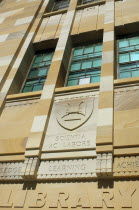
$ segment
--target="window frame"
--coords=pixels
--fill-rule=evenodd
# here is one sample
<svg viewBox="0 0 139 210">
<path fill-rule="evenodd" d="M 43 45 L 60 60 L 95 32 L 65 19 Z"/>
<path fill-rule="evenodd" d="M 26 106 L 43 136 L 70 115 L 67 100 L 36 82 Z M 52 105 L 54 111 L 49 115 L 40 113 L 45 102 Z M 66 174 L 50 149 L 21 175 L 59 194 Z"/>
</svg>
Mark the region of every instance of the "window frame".
<svg viewBox="0 0 139 210">
<path fill-rule="evenodd" d="M 70 71 L 69 70 L 71 65 L 73 54 L 75 48 L 72 48 L 71 52 L 68 66 L 67 71 L 67 73 L 65 79 L 64 87 L 67 87 L 67 84 Z"/>
<path fill-rule="evenodd" d="M 137 63 L 139 63 L 139 59 L 134 61 L 131 61 L 131 57 L 130 53 L 134 52 L 139 51 L 139 49 L 135 49 L 135 46 L 139 46 L 139 44 L 134 45 L 130 45 L 130 41 L 128 41 L 132 38 L 139 37 L 139 34 L 133 34 L 135 35 L 130 34 L 126 35 L 122 38 L 118 38 L 117 41 L 116 45 L 117 44 L 116 50 L 117 48 L 117 71 L 116 78 L 119 79 L 134 78 L 132 75 L 134 70 L 135 69 L 139 69 L 139 67 L 137 67 Z M 124 48 L 128 48 L 133 47 L 133 49 L 131 50 L 129 50 L 121 52 L 120 51 L 121 48 L 119 46 L 119 42 L 120 40 L 124 40 L 125 38 L 128 42 L 128 46 L 126 47 L 121 47 Z M 120 55 L 122 54 L 126 54 L 128 53 L 129 55 L 129 62 L 120 63 Z M 136 66 L 135 68 L 131 68 L 127 69 L 126 68 L 123 70 L 120 69 L 120 65 L 126 65 L 129 64 L 135 64 Z M 121 77 L 120 74 L 122 72 L 126 71 L 124 72 L 129 71 L 130 75 L 130 77 L 120 78 Z"/>
<path fill-rule="evenodd" d="M 99 41 L 100 42 L 95 43 L 97 42 L 93 43 L 94 42 L 90 43 L 85 43 L 83 44 L 82 42 L 82 45 L 75 47 L 73 47 L 71 53 L 68 66 L 67 71 L 66 77 L 64 85 L 65 87 L 69 87 L 71 86 L 67 86 L 68 82 L 69 75 L 72 71 L 70 71 L 71 66 L 73 61 L 72 58 L 73 60 L 73 54 L 75 49 L 79 48 L 83 48 L 83 52 L 84 50 L 87 46 L 88 46 L 100 44 L 102 44 L 102 49 L 103 47 L 103 43 Z M 90 84 L 91 82 L 91 81 L 93 74 L 91 77 L 91 74 L 87 76 L 86 71 L 93 69 L 91 68 L 93 67 L 89 68 L 86 70 L 85 68 L 84 70 L 82 69 L 73 71 L 73 72 L 77 72 L 84 71 L 85 72 L 85 76 L 82 77 L 86 78 L 90 77 L 90 83 L 87 84 Z M 88 58 L 84 59 L 81 59 L 80 61 L 83 62 L 81 61 L 91 60 L 93 63 L 93 58 Z M 79 82 L 79 77 L 77 78 L 78 80 L 78 84 L 76 85 L 80 85 Z M 101 65 L 100 67 L 100 77 L 101 75 Z M 98 58 L 100 57 L 100 56 L 96 56 L 95 58 L 99 57 Z M 102 60 L 102 56 L 101 54 L 101 62 Z M 99 70 L 99 68 L 97 67 L 95 68 Z M 78 61 L 76 62 L 79 62 L 79 60 Z"/>
<path fill-rule="evenodd" d="M 39 51 L 34 54 L 32 61 L 29 67 L 23 83 L 20 90 L 20 94 L 21 93 L 36 92 L 34 90 L 33 92 L 33 88 L 37 82 L 36 83 L 32 83 L 32 87 L 32 91 L 23 92 L 24 89 L 27 82 L 30 81 L 35 80 L 33 79 L 38 79 L 38 82 L 41 86 L 41 84 L 40 80 L 44 78 L 45 76 L 45 80 L 43 84 L 42 85 L 43 87 L 45 82 L 47 78 L 47 77 L 50 67 L 50 65 L 51 65 L 54 53 L 54 50 L 49 50 L 48 48 L 48 53 L 46 54 L 52 54 L 52 57 L 50 61 L 50 64 L 49 64 L 43 67 L 44 66 L 41 66 L 33 67 L 34 62 L 38 54 L 39 55 L 43 55 L 42 60 L 41 62 L 37 62 L 39 63 L 43 62 L 43 56 L 44 58 L 46 51 L 47 53 L 47 49 L 45 50 L 40 51 L 40 54 Z M 44 68 L 47 67 L 48 69 L 46 75 L 39 76 L 29 77 L 30 72 L 31 74 L 32 69 Z M 43 89 L 42 87 L 41 91 Z M 45 60 L 44 62 L 46 62 Z"/>
</svg>

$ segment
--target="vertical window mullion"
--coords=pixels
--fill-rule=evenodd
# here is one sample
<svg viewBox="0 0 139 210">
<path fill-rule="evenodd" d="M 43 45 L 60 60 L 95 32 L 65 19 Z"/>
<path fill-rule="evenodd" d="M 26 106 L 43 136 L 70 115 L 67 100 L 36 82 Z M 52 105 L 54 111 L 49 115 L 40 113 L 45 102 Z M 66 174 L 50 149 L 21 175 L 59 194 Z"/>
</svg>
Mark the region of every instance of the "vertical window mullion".
<svg viewBox="0 0 139 210">
<path fill-rule="evenodd" d="M 132 79 L 132 69 L 130 69 L 130 75 Z"/>
<path fill-rule="evenodd" d="M 70 72 L 70 68 L 72 63 L 72 60 L 75 47 L 74 49 L 73 47 L 71 54 L 69 63 L 66 77 L 64 86 L 67 86 L 69 76 Z"/>
<path fill-rule="evenodd" d="M 117 58 L 118 62 L 118 69 L 117 74 L 118 72 L 117 77 L 119 79 L 121 74 L 120 65 L 120 54 L 121 56 L 120 49 L 119 40 L 116 42 L 118 43 L 117 46 L 118 50 L 117 48 L 118 52 L 118 60 Z"/>
<path fill-rule="evenodd" d="M 35 61 L 36 56 L 35 54 L 30 65 L 27 73 L 25 79 L 21 88 L 20 92 L 22 92 L 24 88 L 27 81 L 27 79 L 30 73 L 31 67 L 32 66 L 34 61 Z"/>
</svg>

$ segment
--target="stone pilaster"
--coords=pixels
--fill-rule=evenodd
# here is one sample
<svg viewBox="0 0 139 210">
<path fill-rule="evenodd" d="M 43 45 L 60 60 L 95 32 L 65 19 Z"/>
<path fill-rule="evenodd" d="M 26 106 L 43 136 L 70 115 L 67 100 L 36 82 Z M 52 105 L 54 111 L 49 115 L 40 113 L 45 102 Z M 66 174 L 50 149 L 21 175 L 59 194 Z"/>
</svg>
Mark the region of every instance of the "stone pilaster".
<svg viewBox="0 0 139 210">
<path fill-rule="evenodd" d="M 102 65 L 101 72 L 100 88 L 98 117 L 97 130 L 97 135 L 96 140 L 98 157 L 97 164 L 97 168 L 99 169 L 97 173 L 98 173 L 99 176 L 101 171 L 101 176 L 103 176 L 103 171 L 105 175 L 111 175 L 112 171 L 112 158 L 111 159 L 111 168 L 110 165 L 110 158 L 108 158 L 109 160 L 109 170 L 107 170 L 107 166 L 106 161 L 107 157 L 112 157 L 112 156 L 113 150 L 113 131 L 114 127 L 113 123 L 114 103 L 114 4 L 115 6 L 114 0 L 107 0 L 105 6 L 104 28 L 103 41 Z"/>
</svg>

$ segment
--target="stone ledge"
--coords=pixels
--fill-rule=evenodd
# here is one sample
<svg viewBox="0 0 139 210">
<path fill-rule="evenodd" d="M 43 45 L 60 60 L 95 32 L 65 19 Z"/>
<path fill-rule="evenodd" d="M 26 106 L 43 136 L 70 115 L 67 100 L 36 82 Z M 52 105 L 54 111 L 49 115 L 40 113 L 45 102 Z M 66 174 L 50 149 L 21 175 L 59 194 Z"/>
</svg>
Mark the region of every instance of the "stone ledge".
<svg viewBox="0 0 139 210">
<path fill-rule="evenodd" d="M 94 87 L 94 90 L 99 88 L 100 83 L 89 83 L 91 84 L 80 85 L 65 87 L 60 87 L 55 89 L 55 93 L 57 94 L 58 93 L 66 93 L 74 91 L 79 91 L 93 89 Z M 13 100 L 26 98 L 33 97 L 40 97 L 42 92 L 43 91 L 36 91 L 34 92 L 20 93 L 9 95 L 7 96 L 6 100 L 8 101 Z M 119 85 L 125 85 L 139 83 L 139 77 L 135 77 L 133 78 L 117 79 L 114 80 L 114 85 L 115 87 Z"/>
</svg>

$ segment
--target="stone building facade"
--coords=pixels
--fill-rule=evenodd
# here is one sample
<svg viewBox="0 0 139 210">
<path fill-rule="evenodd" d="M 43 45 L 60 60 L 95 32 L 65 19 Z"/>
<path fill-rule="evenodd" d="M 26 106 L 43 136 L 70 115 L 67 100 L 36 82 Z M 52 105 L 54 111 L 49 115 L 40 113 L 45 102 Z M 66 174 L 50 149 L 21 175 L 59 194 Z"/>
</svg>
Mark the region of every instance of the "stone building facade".
<svg viewBox="0 0 139 210">
<path fill-rule="evenodd" d="M 139 0 L 1 0 L 0 6 L 0 115 L 0 209 L 6 208 L 39 209 L 113 209 L 117 210 L 128 209 L 138 210 L 139 203 L 138 199 L 139 189 L 139 80 Z"/>
</svg>

